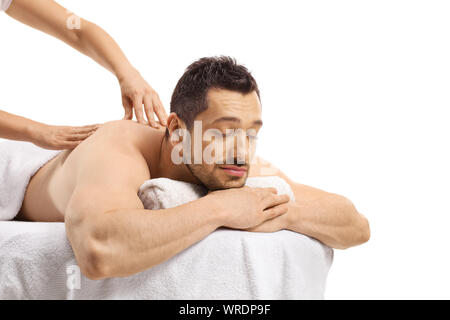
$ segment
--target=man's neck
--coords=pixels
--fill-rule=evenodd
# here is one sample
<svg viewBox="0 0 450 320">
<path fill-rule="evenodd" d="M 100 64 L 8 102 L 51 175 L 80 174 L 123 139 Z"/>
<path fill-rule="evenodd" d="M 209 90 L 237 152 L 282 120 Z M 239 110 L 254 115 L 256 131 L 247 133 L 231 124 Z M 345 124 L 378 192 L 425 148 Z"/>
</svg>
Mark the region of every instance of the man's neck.
<svg viewBox="0 0 450 320">
<path fill-rule="evenodd" d="M 153 152 L 158 149 L 157 153 L 157 157 L 153 157 L 154 161 L 153 163 L 147 159 L 147 161 L 150 165 L 151 179 L 163 177 L 169 179 L 187 182 L 201 185 L 202 183 L 194 176 L 192 174 L 185 164 L 177 164 L 173 163 L 171 156 L 173 147 L 169 141 L 169 138 L 165 137 L 164 131 L 160 133 L 162 134 L 158 138 L 157 148 L 151 148 Z"/>
</svg>

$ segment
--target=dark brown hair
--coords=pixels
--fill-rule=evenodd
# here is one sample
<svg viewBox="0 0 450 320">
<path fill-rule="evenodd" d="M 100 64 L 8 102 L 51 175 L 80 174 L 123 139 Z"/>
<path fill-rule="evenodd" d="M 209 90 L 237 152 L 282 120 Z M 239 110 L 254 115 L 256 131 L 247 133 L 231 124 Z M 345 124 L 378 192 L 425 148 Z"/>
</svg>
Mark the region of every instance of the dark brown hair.
<svg viewBox="0 0 450 320">
<path fill-rule="evenodd" d="M 196 116 L 208 108 L 206 99 L 209 88 L 225 89 L 239 92 L 245 94 L 255 91 L 260 99 L 260 93 L 256 81 L 246 67 L 238 64 L 234 58 L 226 56 L 217 56 L 215 57 L 204 57 L 196 61 L 189 65 L 180 79 L 177 84 L 172 95 L 170 106 L 170 112 L 174 112 L 186 125 L 188 130 L 192 129 L 193 123 Z M 170 133 L 166 127 L 166 138 Z"/>
</svg>

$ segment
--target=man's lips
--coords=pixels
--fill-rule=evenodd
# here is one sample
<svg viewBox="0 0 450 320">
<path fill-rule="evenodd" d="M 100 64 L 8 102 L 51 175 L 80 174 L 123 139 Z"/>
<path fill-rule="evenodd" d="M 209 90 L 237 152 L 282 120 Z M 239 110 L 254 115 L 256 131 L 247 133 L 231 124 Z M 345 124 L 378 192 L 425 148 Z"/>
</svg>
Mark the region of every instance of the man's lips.
<svg viewBox="0 0 450 320">
<path fill-rule="evenodd" d="M 227 174 L 234 176 L 238 176 L 240 177 L 244 176 L 247 170 L 245 167 L 231 166 L 221 166 L 220 168 L 224 170 Z"/>
<path fill-rule="evenodd" d="M 228 166 L 221 166 L 222 169 L 226 169 L 236 171 L 244 171 L 244 172 L 248 170 L 244 167 L 240 167 L 231 165 L 226 165 Z"/>
</svg>

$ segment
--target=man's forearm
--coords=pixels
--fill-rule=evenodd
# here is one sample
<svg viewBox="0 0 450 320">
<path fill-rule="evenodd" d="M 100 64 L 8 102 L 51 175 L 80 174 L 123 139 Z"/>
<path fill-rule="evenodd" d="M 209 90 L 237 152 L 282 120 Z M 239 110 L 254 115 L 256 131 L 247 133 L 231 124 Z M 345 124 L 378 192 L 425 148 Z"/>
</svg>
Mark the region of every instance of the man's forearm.
<svg viewBox="0 0 450 320">
<path fill-rule="evenodd" d="M 333 248 L 339 249 L 343 249 L 367 242 L 370 235 L 369 227 L 367 219 L 359 213 L 349 200 L 339 195 L 332 194 L 312 200 L 303 201 L 300 194 L 296 196 L 296 201 L 291 203 L 288 214 L 288 224 L 287 229 L 309 236 L 316 239 Z"/>
<path fill-rule="evenodd" d="M 85 275 L 93 279 L 128 276 L 140 272 L 165 261 L 204 238 L 221 226 L 221 215 L 211 198 L 207 196 L 174 208 L 159 210 L 131 209 L 121 209 L 108 212 L 98 216 L 89 226 L 95 226 L 94 237 L 91 242 L 91 248 L 78 247 L 79 238 L 85 236 L 78 229 L 68 230 L 69 238 L 73 239 L 72 244 L 80 267 Z"/>
</svg>

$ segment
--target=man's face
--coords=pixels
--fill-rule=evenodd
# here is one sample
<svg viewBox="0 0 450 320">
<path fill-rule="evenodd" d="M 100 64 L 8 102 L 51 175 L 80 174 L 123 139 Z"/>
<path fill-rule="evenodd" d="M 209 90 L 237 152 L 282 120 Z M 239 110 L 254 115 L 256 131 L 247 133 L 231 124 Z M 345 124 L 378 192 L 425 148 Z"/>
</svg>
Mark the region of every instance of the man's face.
<svg viewBox="0 0 450 320">
<path fill-rule="evenodd" d="M 190 162 L 186 164 L 191 173 L 196 177 L 210 190 L 244 187 L 250 168 L 250 164 L 255 152 L 256 144 L 256 136 L 262 125 L 261 114 L 261 106 L 257 93 L 254 91 L 248 94 L 243 94 L 233 91 L 212 88 L 208 92 L 207 99 L 208 109 L 197 115 L 194 126 L 190 133 L 191 137 Z M 196 148 L 196 144 L 202 146 Z M 197 160 L 201 158 L 201 163 Z"/>
</svg>

